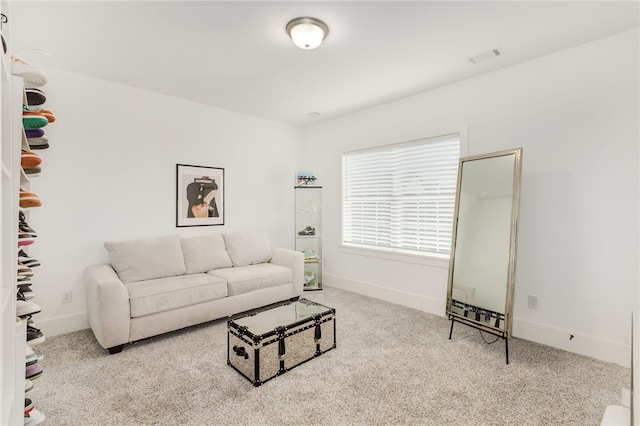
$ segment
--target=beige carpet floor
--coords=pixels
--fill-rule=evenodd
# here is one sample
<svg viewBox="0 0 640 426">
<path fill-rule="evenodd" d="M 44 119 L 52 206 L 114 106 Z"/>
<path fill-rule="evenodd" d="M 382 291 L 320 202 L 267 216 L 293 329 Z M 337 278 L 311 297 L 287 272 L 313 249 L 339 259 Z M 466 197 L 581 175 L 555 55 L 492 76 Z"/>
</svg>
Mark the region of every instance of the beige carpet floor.
<svg viewBox="0 0 640 426">
<path fill-rule="evenodd" d="M 220 320 L 127 345 L 121 354 L 110 355 L 97 344 L 90 329 L 49 338 L 37 347 L 44 353 L 44 375 L 35 381 L 35 391 L 30 395 L 38 409 L 48 415 L 46 425 L 421 425 L 599 425 L 606 406 L 620 403 L 622 388 L 629 388 L 630 370 L 625 368 L 516 338 L 510 340 L 510 365 L 505 364 L 503 340 L 487 345 L 477 330 L 458 324 L 454 328 L 453 339 L 448 339 L 450 322 L 444 318 L 333 288 L 304 293 L 303 297 L 337 309 L 337 348 L 274 379 L 257 388 L 226 364 L 226 321 Z"/>
</svg>

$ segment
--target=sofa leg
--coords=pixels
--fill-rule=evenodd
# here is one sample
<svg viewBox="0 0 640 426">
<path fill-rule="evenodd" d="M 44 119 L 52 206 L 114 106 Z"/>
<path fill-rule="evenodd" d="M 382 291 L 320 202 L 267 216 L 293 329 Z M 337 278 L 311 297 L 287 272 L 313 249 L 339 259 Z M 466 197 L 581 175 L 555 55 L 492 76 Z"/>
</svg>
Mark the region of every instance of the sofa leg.
<svg viewBox="0 0 640 426">
<path fill-rule="evenodd" d="M 110 353 L 111 355 L 119 353 L 123 350 L 124 344 L 120 344 L 122 345 L 118 345 L 110 348 L 108 348 L 109 355 Z"/>
</svg>

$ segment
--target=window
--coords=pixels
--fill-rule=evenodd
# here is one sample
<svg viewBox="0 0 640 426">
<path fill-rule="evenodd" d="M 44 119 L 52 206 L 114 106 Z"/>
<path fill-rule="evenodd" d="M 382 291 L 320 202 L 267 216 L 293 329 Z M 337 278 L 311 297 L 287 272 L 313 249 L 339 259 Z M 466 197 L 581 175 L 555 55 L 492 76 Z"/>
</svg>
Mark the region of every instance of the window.
<svg viewBox="0 0 640 426">
<path fill-rule="evenodd" d="M 458 163 L 460 155 L 460 135 L 456 133 L 432 138 L 343 154 L 343 244 L 348 245 L 375 248 L 419 254 L 432 254 L 446 256 L 450 255 Z"/>
</svg>

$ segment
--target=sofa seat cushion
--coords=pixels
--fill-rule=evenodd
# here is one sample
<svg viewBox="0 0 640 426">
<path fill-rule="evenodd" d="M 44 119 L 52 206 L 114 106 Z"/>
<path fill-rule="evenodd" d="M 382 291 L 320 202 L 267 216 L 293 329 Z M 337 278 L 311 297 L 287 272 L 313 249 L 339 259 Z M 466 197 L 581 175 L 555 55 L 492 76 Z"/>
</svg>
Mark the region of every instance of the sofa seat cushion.
<svg viewBox="0 0 640 426">
<path fill-rule="evenodd" d="M 255 290 L 274 287 L 291 283 L 292 281 L 292 272 L 289 268 L 268 263 L 213 270 L 206 273 L 226 280 L 228 289 L 228 295 L 232 296 L 250 292 Z"/>
<path fill-rule="evenodd" d="M 224 298 L 228 295 L 226 281 L 222 278 L 207 274 L 191 274 L 129 283 L 125 285 L 128 291 L 132 318 L 139 317 Z"/>
</svg>

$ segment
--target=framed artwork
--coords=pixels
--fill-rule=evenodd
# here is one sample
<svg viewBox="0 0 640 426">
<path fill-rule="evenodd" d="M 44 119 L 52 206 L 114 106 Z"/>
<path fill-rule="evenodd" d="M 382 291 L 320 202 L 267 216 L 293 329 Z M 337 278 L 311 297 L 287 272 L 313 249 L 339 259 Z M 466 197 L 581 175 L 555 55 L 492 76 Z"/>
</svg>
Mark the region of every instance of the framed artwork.
<svg viewBox="0 0 640 426">
<path fill-rule="evenodd" d="M 176 227 L 199 226 L 224 225 L 224 168 L 177 164 L 176 175 Z"/>
</svg>

